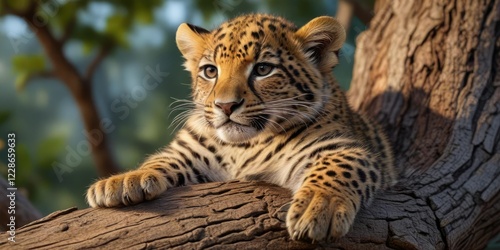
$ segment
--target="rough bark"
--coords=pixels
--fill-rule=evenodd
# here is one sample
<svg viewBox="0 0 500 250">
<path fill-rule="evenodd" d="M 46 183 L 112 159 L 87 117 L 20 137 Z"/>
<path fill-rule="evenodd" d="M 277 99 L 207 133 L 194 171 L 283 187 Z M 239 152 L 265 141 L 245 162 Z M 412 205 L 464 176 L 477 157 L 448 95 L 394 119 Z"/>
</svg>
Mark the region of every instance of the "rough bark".
<svg viewBox="0 0 500 250">
<path fill-rule="evenodd" d="M 385 127 L 394 143 L 399 167 L 403 170 L 400 183 L 392 189 L 378 195 L 373 204 L 361 211 L 347 236 L 328 246 L 289 241 L 283 220 L 290 194 L 284 189 L 263 183 L 213 183 L 172 189 L 166 192 L 160 199 L 128 208 L 69 210 L 57 212 L 18 230 L 15 244 L 7 242 L 6 237 L 0 239 L 0 247 L 32 248 L 90 248 L 94 247 L 125 248 L 194 248 L 243 249 L 286 248 L 293 249 L 316 248 L 361 249 L 481 249 L 500 231 L 500 75 L 500 0 L 402 1 L 382 1 L 376 5 L 377 12 L 369 28 L 358 39 L 350 101 L 355 109 L 368 113 Z"/>
<path fill-rule="evenodd" d="M 406 244 L 425 249 L 429 247 L 457 249 L 483 248 L 488 240 L 500 232 L 500 133 L 500 17 L 500 1 L 478 1 L 459 0 L 455 1 L 381 1 L 387 4 L 377 5 L 378 13 L 371 23 L 370 29 L 358 37 L 350 99 L 352 106 L 369 114 L 385 126 L 395 146 L 399 166 L 405 168 L 397 196 L 393 200 L 411 211 L 378 218 L 385 220 L 391 234 L 399 235 L 396 245 Z M 419 204 L 418 208 L 409 206 L 408 202 Z"/>
</svg>

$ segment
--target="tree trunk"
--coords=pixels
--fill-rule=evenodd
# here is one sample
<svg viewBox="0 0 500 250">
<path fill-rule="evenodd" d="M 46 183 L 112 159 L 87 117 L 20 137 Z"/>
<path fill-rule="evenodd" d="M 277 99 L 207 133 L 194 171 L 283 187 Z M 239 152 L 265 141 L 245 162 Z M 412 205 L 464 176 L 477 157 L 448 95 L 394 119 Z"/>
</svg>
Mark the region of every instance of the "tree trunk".
<svg viewBox="0 0 500 250">
<path fill-rule="evenodd" d="M 349 93 L 351 103 L 354 108 L 365 112 L 384 125 L 394 144 L 399 168 L 405 168 L 396 195 L 389 199 L 401 208 L 406 207 L 401 213 L 390 213 L 386 218 L 378 217 L 388 222 L 390 238 L 398 245 L 407 248 L 402 243 L 425 249 L 433 248 L 466 249 L 484 247 L 488 240 L 500 232 L 500 132 L 500 0 L 479 0 L 427 1 L 389 1 L 377 6 L 378 12 L 369 29 L 358 37 L 352 86 Z"/>
<path fill-rule="evenodd" d="M 283 220 L 291 194 L 285 189 L 263 183 L 232 182 L 228 183 L 213 183 L 170 189 L 158 200 L 120 209 L 73 209 L 57 212 L 16 231 L 16 243 L 9 243 L 6 236 L 0 239 L 0 247 L 30 248 L 90 248 L 94 247 L 123 248 L 192 248 L 245 249 L 286 248 L 293 249 L 316 248 L 365 249 L 473 249 L 484 248 L 488 241 L 500 232 L 500 74 L 500 8 L 500 0 L 475 0 L 437 1 L 397 0 L 379 2 L 376 6 L 377 12 L 368 30 L 362 33 L 358 38 L 350 100 L 354 108 L 369 114 L 385 126 L 395 146 L 398 165 L 403 171 L 400 183 L 390 190 L 378 195 L 371 206 L 361 210 L 352 229 L 347 236 L 328 246 L 292 241 L 287 234 Z"/>
<path fill-rule="evenodd" d="M 103 44 L 100 51 L 87 68 L 86 74 L 80 73 L 74 65 L 69 60 L 64 53 L 63 49 L 68 37 L 70 33 L 72 24 L 68 24 L 68 33 L 57 39 L 52 32 L 46 20 L 39 16 L 39 12 L 43 3 L 42 1 L 30 1 L 23 11 L 11 9 L 8 2 L 2 5 L 6 12 L 17 16 L 23 19 L 28 25 L 39 41 L 52 65 L 52 68 L 49 75 L 58 78 L 69 90 L 75 100 L 80 112 L 85 129 L 85 133 L 89 143 L 87 147 L 91 150 L 98 174 L 102 177 L 108 177 L 119 172 L 121 170 L 116 164 L 113 158 L 111 151 L 108 146 L 108 135 L 105 126 L 110 126 L 101 119 L 93 99 L 92 88 L 92 77 L 97 67 L 110 51 L 111 47 L 107 44 Z M 73 166 L 67 166 L 64 164 L 56 164 L 52 166 L 59 180 L 62 181 L 62 174 L 73 171 Z"/>
</svg>

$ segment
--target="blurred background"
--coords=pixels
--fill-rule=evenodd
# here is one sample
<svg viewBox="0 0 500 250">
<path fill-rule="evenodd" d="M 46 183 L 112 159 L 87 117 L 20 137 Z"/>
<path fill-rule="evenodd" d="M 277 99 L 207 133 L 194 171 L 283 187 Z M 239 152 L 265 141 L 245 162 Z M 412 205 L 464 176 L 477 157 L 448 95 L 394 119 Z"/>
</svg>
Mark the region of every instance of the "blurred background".
<svg viewBox="0 0 500 250">
<path fill-rule="evenodd" d="M 338 1 L 328 0 L 310 2 L 305 0 L 281 1 L 231 0 L 149 0 L 141 1 L 127 0 L 105 1 L 63 0 L 50 0 L 38 8 L 38 23 L 49 30 L 55 36 L 64 40 L 62 49 L 67 59 L 83 74 L 95 58 L 100 56 L 102 60 L 97 66 L 91 79 L 93 101 L 97 108 L 101 121 L 105 120 L 111 129 L 107 134 L 109 151 L 117 166 L 123 171 L 137 167 L 145 157 L 167 144 L 175 133 L 174 126 L 169 127 L 178 112 L 171 113 L 175 99 L 189 99 L 190 87 L 189 75 L 182 67 L 183 60 L 175 44 L 175 32 L 180 23 L 186 22 L 211 29 L 228 19 L 245 13 L 258 12 L 280 15 L 292 21 L 299 27 L 315 17 L 322 15 L 335 16 Z M 44 216 L 54 211 L 74 206 L 85 208 L 84 194 L 88 186 L 98 178 L 98 173 L 88 146 L 86 132 L 80 111 L 74 97 L 64 82 L 51 75 L 52 63 L 36 34 L 21 17 L 12 13 L 27 7 L 32 1 L 17 0 L 4 2 L 0 14 L 0 101 L 0 171 L 6 179 L 7 133 L 16 133 L 16 185 Z M 351 78 L 355 36 L 367 27 L 355 17 L 351 24 L 347 42 L 341 51 L 341 64 L 334 70 L 343 89 L 347 89 Z M 152 87 L 147 90 L 144 84 L 145 78 Z M 100 52 L 106 46 L 106 53 Z"/>
<path fill-rule="evenodd" d="M 7 180 L 7 133 L 16 133 L 16 172 L 15 185 L 44 216 L 54 211 L 71 207 L 86 208 L 84 194 L 88 186 L 102 175 L 99 165 L 94 159 L 89 146 L 91 141 L 100 137 L 85 127 L 86 120 L 74 92 L 68 88 L 69 84 L 53 73 L 58 70 L 40 38 L 47 34 L 54 36 L 51 44 L 62 52 L 62 56 L 77 72 L 91 88 L 89 103 L 96 109 L 95 118 L 106 126 L 107 147 L 102 151 L 117 171 L 124 171 L 136 168 L 146 156 L 167 145 L 180 126 L 170 126 L 178 113 L 174 101 L 180 99 L 189 99 L 190 87 L 189 75 L 182 67 L 183 60 L 175 45 L 175 32 L 180 23 L 186 22 L 212 30 L 225 20 L 242 14 L 256 12 L 280 15 L 295 23 L 299 27 L 315 17 L 323 15 L 335 16 L 339 5 L 338 0 L 266 0 L 107 0 L 0 0 L 0 174 Z M 356 37 L 364 30 L 372 14 L 374 0 L 354 1 L 354 16 L 346 16 L 349 21 L 347 41 L 340 52 L 340 64 L 333 70 L 343 90 L 348 88 L 351 80 Z M 490 243 L 489 249 L 498 249 L 500 242 L 498 237 Z M 27 11 L 32 11 L 31 19 L 22 14 Z"/>
</svg>

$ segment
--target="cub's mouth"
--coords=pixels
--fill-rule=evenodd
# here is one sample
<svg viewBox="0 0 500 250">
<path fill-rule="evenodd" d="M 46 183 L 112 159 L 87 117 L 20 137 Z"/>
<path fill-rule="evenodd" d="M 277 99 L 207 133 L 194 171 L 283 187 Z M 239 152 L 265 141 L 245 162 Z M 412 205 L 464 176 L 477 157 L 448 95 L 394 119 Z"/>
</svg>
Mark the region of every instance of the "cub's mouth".
<svg viewBox="0 0 500 250">
<path fill-rule="evenodd" d="M 219 138 L 223 141 L 231 143 L 239 143 L 247 141 L 254 137 L 258 134 L 258 130 L 251 126 L 242 124 L 228 119 L 226 122 L 216 128 L 216 133 Z"/>
<path fill-rule="evenodd" d="M 218 129 L 224 127 L 234 128 L 241 127 L 250 127 L 252 126 L 242 124 L 237 122 L 230 119 L 227 120 L 227 121 L 220 125 L 215 128 Z"/>
</svg>

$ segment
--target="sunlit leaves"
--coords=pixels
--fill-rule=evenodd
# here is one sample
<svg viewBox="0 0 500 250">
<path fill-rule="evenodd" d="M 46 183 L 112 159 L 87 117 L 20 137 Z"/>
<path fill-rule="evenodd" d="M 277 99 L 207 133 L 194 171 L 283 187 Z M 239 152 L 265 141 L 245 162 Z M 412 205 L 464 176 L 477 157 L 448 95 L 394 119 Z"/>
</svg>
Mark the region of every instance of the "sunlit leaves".
<svg viewBox="0 0 500 250">
<path fill-rule="evenodd" d="M 123 46 L 127 46 L 128 44 L 127 37 L 127 33 L 129 28 L 131 24 L 131 21 L 129 17 L 125 15 L 121 14 L 116 14 L 108 18 L 107 26 L 105 30 L 105 33 L 109 35 L 113 40 L 114 43 Z"/>
<path fill-rule="evenodd" d="M 31 75 L 44 71 L 46 68 L 45 62 L 45 58 L 41 55 L 17 55 L 12 57 L 12 65 L 14 70 L 17 74 L 15 85 L 17 90 L 23 90 L 27 83 Z"/>
<path fill-rule="evenodd" d="M 8 0 L 6 1 L 1 1 L 0 4 L 2 8 L 8 8 L 18 12 L 22 12 L 29 8 L 30 4 L 31 4 L 32 0 Z"/>
</svg>

